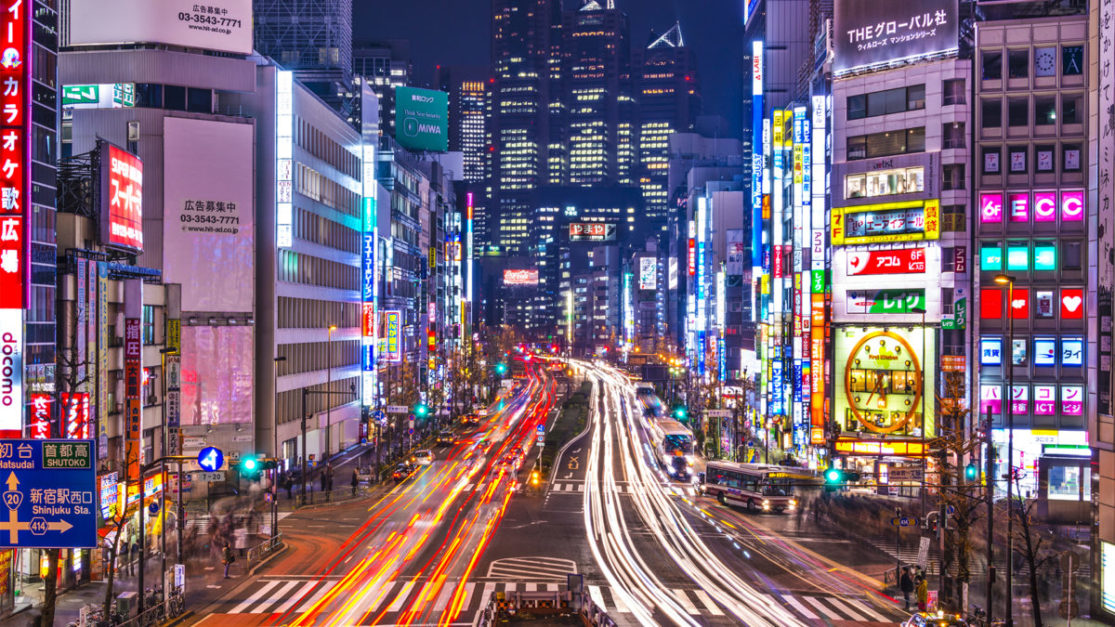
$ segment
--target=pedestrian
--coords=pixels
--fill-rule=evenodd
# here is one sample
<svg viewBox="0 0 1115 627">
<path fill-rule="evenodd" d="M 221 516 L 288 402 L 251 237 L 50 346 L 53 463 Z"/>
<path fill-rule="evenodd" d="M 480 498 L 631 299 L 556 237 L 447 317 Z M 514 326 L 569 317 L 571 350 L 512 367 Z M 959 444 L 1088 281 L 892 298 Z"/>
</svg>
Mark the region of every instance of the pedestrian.
<svg viewBox="0 0 1115 627">
<path fill-rule="evenodd" d="M 229 579 L 229 569 L 231 565 L 235 560 L 235 555 L 231 547 L 231 542 L 226 542 L 222 549 L 222 562 L 224 566 L 224 578 Z"/>
<path fill-rule="evenodd" d="M 910 611 L 910 602 L 911 594 L 915 591 L 915 586 L 913 578 L 910 573 L 909 568 L 902 568 L 899 587 L 903 595 L 904 603 L 904 611 Z"/>
<path fill-rule="evenodd" d="M 917 606 L 919 611 L 927 611 L 928 597 L 928 581 L 924 574 L 920 574 L 917 581 L 916 590 Z"/>
<path fill-rule="evenodd" d="M 327 473 L 325 468 L 323 468 L 320 473 L 319 479 L 322 492 L 326 492 L 327 488 Z"/>
<path fill-rule="evenodd" d="M 292 479 L 292 473 L 289 472 L 284 474 L 284 483 L 288 496 L 288 500 L 293 498 L 292 492 L 294 483 Z"/>
<path fill-rule="evenodd" d="M 129 548 L 129 576 L 135 575 L 135 570 L 139 557 L 139 543 L 134 537 L 131 541 Z"/>
<path fill-rule="evenodd" d="M 353 469 L 351 480 L 352 491 L 352 495 L 356 497 L 359 480 L 358 473 L 356 469 Z"/>
</svg>

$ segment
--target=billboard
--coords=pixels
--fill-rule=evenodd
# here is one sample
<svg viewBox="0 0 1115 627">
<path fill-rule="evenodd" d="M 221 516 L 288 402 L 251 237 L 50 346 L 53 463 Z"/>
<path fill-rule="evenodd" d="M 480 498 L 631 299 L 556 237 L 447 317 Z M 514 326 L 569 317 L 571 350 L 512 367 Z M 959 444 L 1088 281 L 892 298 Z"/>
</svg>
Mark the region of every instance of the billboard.
<svg viewBox="0 0 1115 627">
<path fill-rule="evenodd" d="M 657 283 L 657 259 L 653 257 L 644 257 L 639 259 L 639 290 L 655 290 Z"/>
<path fill-rule="evenodd" d="M 931 390 L 925 390 L 922 383 L 935 380 L 934 360 L 923 357 L 935 354 L 934 333 L 924 333 L 921 328 L 885 327 L 845 327 L 834 329 L 835 401 L 835 417 L 844 431 L 857 431 L 875 435 L 920 436 L 922 416 L 928 416 L 927 437 L 933 437 L 934 398 Z"/>
<path fill-rule="evenodd" d="M 192 0 L 80 0 L 69 5 L 69 40 L 65 45 L 103 45 L 145 43 L 156 43 L 249 55 L 252 51 L 253 38 L 252 0 L 209 0 L 200 4 Z"/>
<path fill-rule="evenodd" d="M 505 269 L 503 273 L 503 281 L 505 286 L 533 286 L 537 285 L 539 281 L 537 269 Z"/>
<path fill-rule="evenodd" d="M 569 237 L 570 241 L 614 241 L 616 236 L 616 224 L 608 223 L 569 223 Z"/>
<path fill-rule="evenodd" d="M 891 242 L 937 240 L 940 235 L 940 199 L 898 202 L 848 207 L 833 207 L 831 213 L 831 245 L 838 246 L 852 244 L 867 244 Z"/>
<path fill-rule="evenodd" d="M 180 421 L 182 425 L 199 425 L 245 423 L 252 421 L 254 355 L 254 327 L 240 326 L 197 326 L 183 325 L 181 335 Z"/>
<path fill-rule="evenodd" d="M 22 310 L 11 308 L 0 309 L 0 437 L 20 437 L 23 424 L 23 367 L 22 354 L 23 342 L 22 327 L 23 323 Z"/>
<path fill-rule="evenodd" d="M 143 165 L 139 157 L 107 142 L 101 141 L 97 143 L 100 156 L 100 226 L 101 240 L 104 246 L 138 252 L 143 251 Z"/>
<path fill-rule="evenodd" d="M 136 103 L 135 83 L 107 83 L 105 84 L 91 84 L 65 85 L 62 89 L 62 103 L 63 109 L 94 109 L 117 108 L 133 108 Z"/>
<path fill-rule="evenodd" d="M 448 96 L 445 92 L 411 87 L 400 86 L 395 89 L 395 116 L 396 139 L 403 147 L 414 150 L 444 152 L 448 150 Z"/>
<path fill-rule="evenodd" d="M 924 273 L 926 268 L 926 248 L 907 248 L 909 249 L 885 250 L 853 251 L 847 252 L 848 267 L 847 276 L 859 276 Z"/>
<path fill-rule="evenodd" d="M 401 341 L 401 311 L 395 310 L 382 311 L 383 319 L 384 332 L 382 336 L 383 340 L 383 349 L 381 352 L 383 356 L 383 360 L 387 362 L 399 362 L 402 356 Z"/>
<path fill-rule="evenodd" d="M 253 125 L 246 124 L 168 117 L 164 119 L 164 241 L 175 243 L 164 250 L 164 282 L 182 284 L 182 309 L 188 311 L 227 312 L 252 312 L 254 307 L 254 284 Z"/>
<path fill-rule="evenodd" d="M 861 69 L 913 61 L 923 57 L 956 51 L 958 47 L 959 25 L 957 0 L 911 0 L 897 4 L 870 0 L 837 0 L 834 9 L 834 52 L 833 73 L 839 74 Z"/>
</svg>

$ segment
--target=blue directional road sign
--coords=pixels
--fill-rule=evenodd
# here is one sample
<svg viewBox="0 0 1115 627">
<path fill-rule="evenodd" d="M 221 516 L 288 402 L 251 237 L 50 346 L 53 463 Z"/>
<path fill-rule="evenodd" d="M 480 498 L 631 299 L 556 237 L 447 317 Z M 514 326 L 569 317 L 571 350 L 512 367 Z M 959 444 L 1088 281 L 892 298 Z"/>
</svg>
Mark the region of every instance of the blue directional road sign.
<svg viewBox="0 0 1115 627">
<path fill-rule="evenodd" d="M 223 466 L 224 458 L 223 452 L 219 449 L 215 447 L 206 447 L 199 452 L 197 460 L 201 469 L 208 472 L 216 472 Z"/>
<path fill-rule="evenodd" d="M 14 440 L 0 440 L 0 481 L 6 489 L 2 495 L 6 518 L 0 508 L 0 547 L 23 548 L 92 548 L 96 546 L 96 528 L 97 490 L 95 447 L 92 440 Z"/>
<path fill-rule="evenodd" d="M 917 517 L 908 517 L 905 516 L 901 517 L 895 517 L 891 518 L 891 526 L 908 527 L 915 527 L 918 525 L 918 521 Z"/>
</svg>

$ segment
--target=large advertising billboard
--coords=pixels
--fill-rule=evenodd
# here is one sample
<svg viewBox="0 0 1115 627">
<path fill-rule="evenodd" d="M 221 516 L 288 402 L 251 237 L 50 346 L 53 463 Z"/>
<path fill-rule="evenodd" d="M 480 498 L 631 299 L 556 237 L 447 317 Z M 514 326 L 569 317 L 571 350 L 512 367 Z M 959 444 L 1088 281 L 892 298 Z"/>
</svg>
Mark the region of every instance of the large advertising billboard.
<svg viewBox="0 0 1115 627">
<path fill-rule="evenodd" d="M 503 282 L 505 286 L 534 286 L 538 285 L 539 279 L 539 274 L 537 269 L 505 269 L 503 273 Z"/>
<path fill-rule="evenodd" d="M 254 307 L 254 284 L 253 125 L 168 117 L 164 121 L 164 234 L 167 245 L 164 251 L 164 282 L 182 284 L 182 309 L 188 311 L 225 312 L 252 312 Z"/>
<path fill-rule="evenodd" d="M 395 105 L 396 139 L 403 147 L 414 150 L 442 152 L 448 151 L 448 97 L 445 92 L 411 87 L 400 86 L 395 89 Z"/>
<path fill-rule="evenodd" d="M 203 4 L 193 0 L 78 0 L 69 4 L 69 41 L 63 43 L 69 45 L 103 45 L 145 43 L 158 43 L 247 55 L 251 53 L 253 40 L 252 0 L 206 0 Z"/>
<path fill-rule="evenodd" d="M 244 423 L 251 422 L 253 401 L 254 343 L 253 327 L 243 326 L 194 326 L 184 325 L 181 334 L 181 397 L 180 419 L 182 425 L 198 425 Z"/>
<path fill-rule="evenodd" d="M 957 0 L 910 0 L 899 3 L 881 2 L 877 0 L 837 0 L 834 9 L 834 39 L 835 55 L 832 72 L 839 74 L 861 69 L 911 61 L 928 56 L 956 51 L 958 47 L 959 24 Z"/>
<path fill-rule="evenodd" d="M 139 157 L 107 142 L 99 141 L 101 186 L 100 195 L 100 215 L 101 241 L 105 246 L 139 252 L 143 251 L 143 165 Z"/>
<path fill-rule="evenodd" d="M 388 310 L 382 312 L 383 320 L 382 348 L 379 352 L 385 362 L 401 362 L 402 354 L 402 312 L 398 310 Z"/>
<path fill-rule="evenodd" d="M 569 241 L 614 241 L 616 236 L 616 224 L 612 223 L 584 223 L 578 222 L 569 224 Z"/>
<path fill-rule="evenodd" d="M 935 199 L 920 201 L 898 202 L 848 207 L 834 207 L 831 211 L 831 243 L 835 246 L 910 241 L 937 240 L 940 236 L 940 201 Z"/>
<path fill-rule="evenodd" d="M 639 290 L 655 290 L 657 283 L 657 259 L 653 257 L 642 257 L 639 261 Z"/>
<path fill-rule="evenodd" d="M 926 437 L 933 437 L 935 427 L 933 420 L 935 399 L 931 387 L 926 389 L 925 382 L 935 380 L 934 360 L 924 358 L 935 354 L 934 335 L 916 327 L 846 327 L 834 329 L 835 393 L 835 417 L 843 431 L 860 432 L 873 437 L 881 435 L 921 437 L 922 416 L 927 416 Z"/>
</svg>

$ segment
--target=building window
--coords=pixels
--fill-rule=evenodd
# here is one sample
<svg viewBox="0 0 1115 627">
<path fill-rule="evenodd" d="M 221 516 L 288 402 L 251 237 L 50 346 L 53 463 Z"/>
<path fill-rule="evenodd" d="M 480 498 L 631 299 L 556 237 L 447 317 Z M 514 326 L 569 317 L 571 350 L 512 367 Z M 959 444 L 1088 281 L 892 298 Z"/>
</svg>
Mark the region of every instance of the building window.
<svg viewBox="0 0 1115 627">
<path fill-rule="evenodd" d="M 981 55 L 982 80 L 1000 80 L 1002 77 L 1002 51 L 983 51 Z"/>
<path fill-rule="evenodd" d="M 1056 75 L 1056 47 L 1043 47 L 1035 49 L 1034 60 L 1034 73 L 1035 77 L 1047 77 Z"/>
<path fill-rule="evenodd" d="M 1000 161 L 1001 155 L 1001 147 L 996 146 L 994 147 L 984 147 L 982 150 L 983 163 L 982 172 L 985 174 L 999 174 L 1001 171 Z"/>
<path fill-rule="evenodd" d="M 910 168 L 895 169 L 848 175 L 845 179 L 845 199 L 884 196 L 920 192 L 924 191 L 924 167 L 919 166 Z"/>
<path fill-rule="evenodd" d="M 965 148 L 965 125 L 961 122 L 953 122 L 951 123 L 945 123 L 942 130 L 943 140 L 943 149 Z"/>
<path fill-rule="evenodd" d="M 1062 46 L 1062 76 L 1077 76 L 1083 74 L 1083 46 Z"/>
<path fill-rule="evenodd" d="M 1068 93 L 1062 94 L 1061 101 L 1061 120 L 1062 124 L 1081 124 L 1083 121 L 1083 95 L 1079 93 Z"/>
<path fill-rule="evenodd" d="M 943 98 L 942 102 L 943 106 L 958 105 L 965 104 L 966 100 L 965 91 L 965 83 L 964 79 L 948 79 L 943 82 Z"/>
<path fill-rule="evenodd" d="M 1051 145 L 1039 145 L 1035 147 L 1035 170 L 1038 172 L 1052 172 L 1054 169 L 1054 159 L 1055 147 Z"/>
<path fill-rule="evenodd" d="M 962 204 L 957 205 L 944 205 L 942 208 L 942 226 L 944 231 L 951 232 L 966 232 L 966 206 Z"/>
<path fill-rule="evenodd" d="M 925 109 L 925 85 L 914 85 L 914 86 L 898 88 L 847 97 L 847 119 L 851 120 L 916 110 Z"/>
<path fill-rule="evenodd" d="M 1025 78 L 1029 77 L 1029 49 L 1013 50 L 1008 52 L 1008 77 L 1012 79 Z"/>
<path fill-rule="evenodd" d="M 1083 266 L 1083 243 L 1077 240 L 1064 240 L 1061 242 L 1062 250 L 1062 270 L 1081 270 Z"/>
<path fill-rule="evenodd" d="M 151 345 L 155 344 L 155 316 L 154 307 L 149 305 L 144 305 L 142 312 L 143 317 L 142 324 L 142 340 L 144 345 Z"/>
<path fill-rule="evenodd" d="M 942 189 L 946 191 L 951 190 L 961 190 L 965 188 L 964 175 L 964 164 L 950 164 L 942 166 Z"/>
<path fill-rule="evenodd" d="M 1013 98 L 1008 100 L 1008 126 L 1027 126 L 1029 122 L 1029 116 L 1028 114 L 1029 106 L 1028 98 Z"/>
<path fill-rule="evenodd" d="M 1081 169 L 1081 149 L 1079 144 L 1063 144 L 1063 159 L 1062 170 L 1068 172 L 1079 172 Z"/>
<path fill-rule="evenodd" d="M 1034 118 L 1034 124 L 1037 126 L 1044 126 L 1056 124 L 1056 105 L 1054 96 L 1041 96 L 1035 97 Z"/>
<path fill-rule="evenodd" d="M 982 128 L 1000 128 L 1002 125 L 1002 106 L 1000 98 L 992 98 L 990 99 L 984 99 L 981 104 L 981 120 Z"/>
<path fill-rule="evenodd" d="M 1010 170 L 1011 174 L 1026 173 L 1028 169 L 1027 164 L 1027 157 L 1028 149 L 1024 146 L 1012 147 L 1008 148 Z"/>
</svg>

